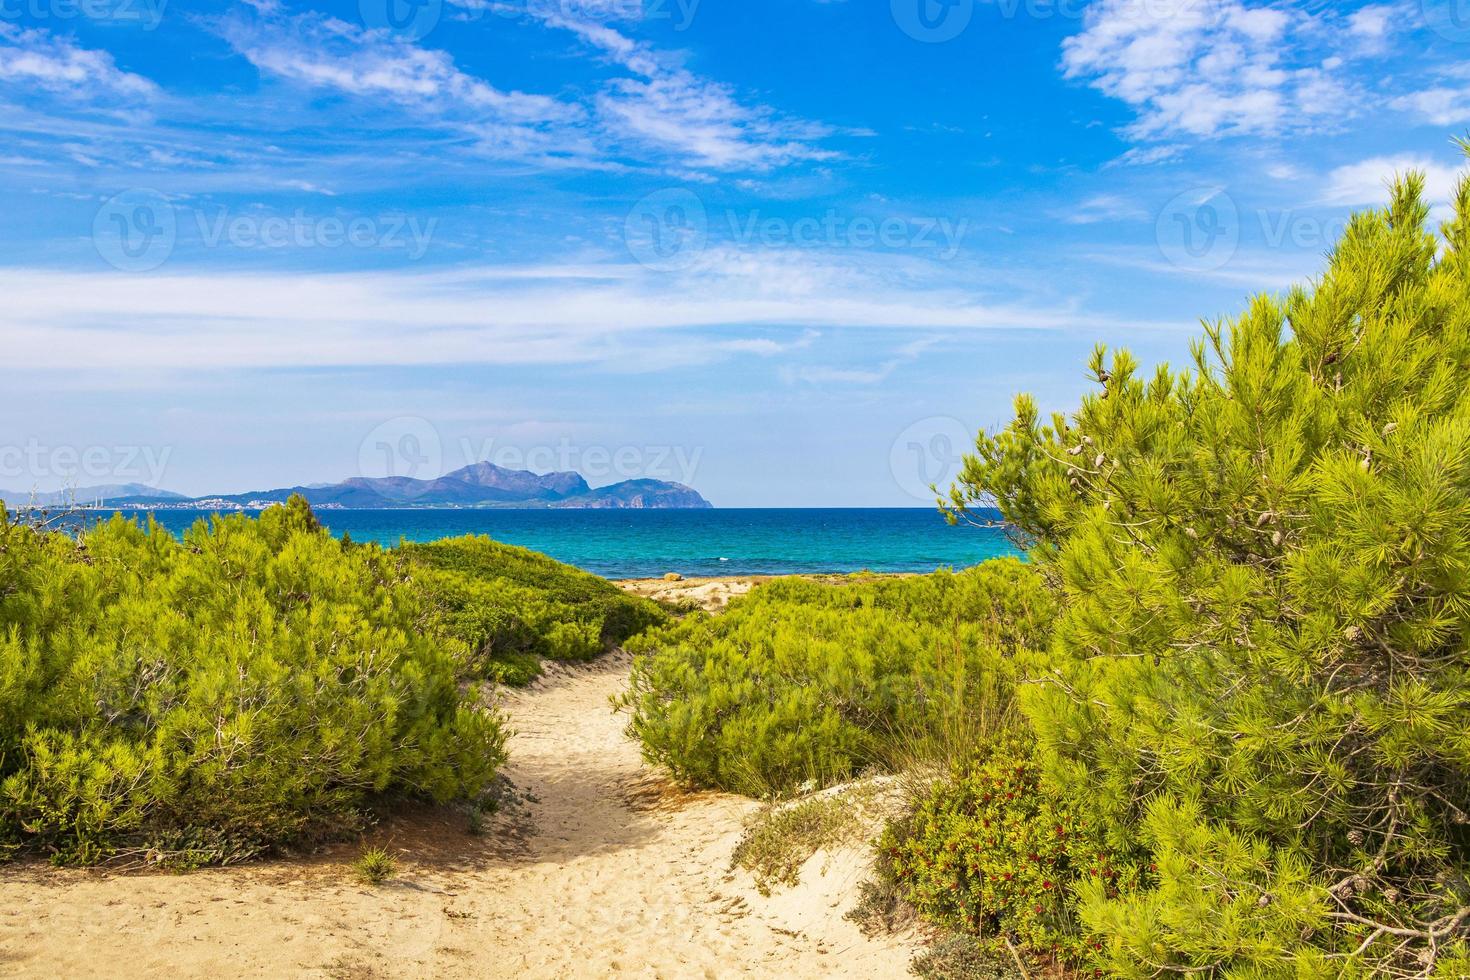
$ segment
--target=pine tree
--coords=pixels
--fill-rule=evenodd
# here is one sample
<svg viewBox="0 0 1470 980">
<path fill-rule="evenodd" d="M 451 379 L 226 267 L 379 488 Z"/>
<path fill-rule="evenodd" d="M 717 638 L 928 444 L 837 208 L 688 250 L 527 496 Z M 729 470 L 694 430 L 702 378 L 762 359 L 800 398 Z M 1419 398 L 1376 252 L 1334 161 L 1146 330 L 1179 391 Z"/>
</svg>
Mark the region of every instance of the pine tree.
<svg viewBox="0 0 1470 980">
<path fill-rule="evenodd" d="M 1155 887 L 1127 899 L 1088 894 L 1083 918 L 1107 939 L 1106 967 L 1126 976 L 1462 975 L 1470 924 L 1470 179 L 1460 181 L 1442 239 L 1428 231 L 1421 174 L 1396 179 L 1388 208 L 1354 216 L 1320 278 L 1281 297 L 1261 296 L 1233 321 L 1206 325 L 1189 371 L 1144 373 L 1126 352 L 1095 351 L 1090 368 L 1099 388 L 1074 415 L 1042 420 L 1032 399 L 1021 397 L 1012 426 L 994 437 L 983 434 L 947 504 L 955 518 L 979 504 L 998 504 L 1061 600 L 1048 671 L 1025 689 L 1023 707 L 1035 730 L 1049 779 L 1096 810 L 1116 847 L 1154 855 Z"/>
</svg>

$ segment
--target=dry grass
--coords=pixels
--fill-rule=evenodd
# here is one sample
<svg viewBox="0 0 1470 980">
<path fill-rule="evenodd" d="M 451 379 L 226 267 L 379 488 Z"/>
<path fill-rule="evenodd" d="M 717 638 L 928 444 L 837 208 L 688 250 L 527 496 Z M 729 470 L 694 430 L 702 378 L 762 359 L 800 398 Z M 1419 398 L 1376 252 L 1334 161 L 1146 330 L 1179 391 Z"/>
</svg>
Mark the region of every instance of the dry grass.
<svg viewBox="0 0 1470 980">
<path fill-rule="evenodd" d="M 801 867 L 818 852 L 861 843 L 868 837 L 869 817 L 876 794 L 870 785 L 860 785 L 842 792 L 825 794 L 791 804 L 772 804 L 761 811 L 750 823 L 732 855 L 732 866 L 751 871 L 760 894 L 769 896 L 776 885 L 791 887 L 799 884 Z"/>
</svg>

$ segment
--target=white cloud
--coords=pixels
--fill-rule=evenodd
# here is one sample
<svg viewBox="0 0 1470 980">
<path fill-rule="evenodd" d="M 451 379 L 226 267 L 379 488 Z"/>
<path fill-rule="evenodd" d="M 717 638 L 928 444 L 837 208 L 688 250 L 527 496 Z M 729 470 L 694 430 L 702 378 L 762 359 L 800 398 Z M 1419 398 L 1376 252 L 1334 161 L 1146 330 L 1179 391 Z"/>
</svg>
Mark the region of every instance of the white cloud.
<svg viewBox="0 0 1470 980">
<path fill-rule="evenodd" d="M 1406 95 L 1392 101 L 1391 108 L 1414 113 L 1435 126 L 1444 127 L 1459 125 L 1470 121 L 1470 87 L 1453 88 L 1449 87 L 1437 87 Z"/>
<path fill-rule="evenodd" d="M 120 369 L 462 364 L 555 364 L 609 361 L 631 346 L 676 350 L 687 361 L 695 332 L 728 327 L 791 331 L 787 344 L 806 345 L 813 330 L 874 327 L 960 330 L 1097 328 L 1100 318 L 1075 308 L 986 301 L 976 291 L 952 285 L 957 272 L 948 264 L 827 255 L 792 250 L 764 253 L 711 250 L 696 267 L 683 274 L 661 274 L 629 264 L 468 268 L 448 272 L 254 275 L 192 271 L 139 276 L 30 269 L 0 269 L 0 329 L 11 368 L 114 367 Z M 703 356 L 770 355 L 789 349 L 723 337 L 707 341 Z M 894 356 L 916 357 L 920 347 Z"/>
<path fill-rule="evenodd" d="M 1387 41 L 1392 34 L 1397 23 L 1412 18 L 1416 12 L 1393 4 L 1367 5 L 1347 16 L 1347 32 L 1359 40 L 1368 52 L 1377 53 L 1387 49 Z"/>
<path fill-rule="evenodd" d="M 924 337 L 901 346 L 886 360 L 871 367 L 837 367 L 826 365 L 810 365 L 783 369 L 782 374 L 787 383 L 796 382 L 817 385 L 841 384 L 870 385 L 885 382 L 899 367 L 916 360 L 941 341 L 938 337 Z"/>
<path fill-rule="evenodd" d="M 1072 205 L 1067 210 L 1054 212 L 1055 216 L 1069 224 L 1091 224 L 1114 221 L 1147 219 L 1149 213 L 1136 203 L 1115 194 L 1099 194 Z"/>
<path fill-rule="evenodd" d="M 1336 168 L 1329 173 L 1321 200 L 1323 204 L 1354 206 L 1371 205 L 1379 208 L 1387 202 L 1392 178 L 1412 170 L 1422 171 L 1426 177 L 1425 194 L 1430 204 L 1441 205 L 1450 200 L 1459 177 L 1457 169 L 1422 157 L 1400 156 L 1380 156 Z"/>
<path fill-rule="evenodd" d="M 558 97 L 502 90 L 460 68 L 446 52 L 316 14 L 286 17 L 273 7 L 262 8 L 260 17 L 225 21 L 218 29 L 236 50 L 265 75 L 366 100 L 384 100 L 474 136 L 480 150 L 496 157 L 585 166 L 613 167 L 626 158 L 641 164 L 668 161 L 684 169 L 765 171 L 798 162 L 828 159 L 836 155 L 815 145 L 831 131 L 817 124 L 786 119 L 768 106 L 743 104 L 732 87 L 697 76 L 682 66 L 681 58 L 630 38 L 604 23 L 566 17 L 559 4 L 529 3 L 516 14 L 542 26 L 571 32 L 615 70 L 590 93 Z"/>
<path fill-rule="evenodd" d="M 157 94 L 157 88 L 150 80 L 119 68 L 109 53 L 79 47 L 69 39 L 57 37 L 44 30 L 23 28 L 0 20 L 0 91 L 9 84 L 31 90 L 38 89 L 69 97 L 91 101 L 104 99 L 145 100 Z"/>
<path fill-rule="evenodd" d="M 700 77 L 684 68 L 676 58 L 628 37 L 607 25 L 546 13 L 541 16 L 547 25 L 568 30 L 636 77 L 611 80 L 597 99 L 599 115 L 616 136 L 654 145 L 676 153 L 690 166 L 719 170 L 744 169 L 764 170 L 800 161 L 827 160 L 836 155 L 814 144 L 831 133 L 826 126 L 785 119 L 768 107 L 741 104 L 732 88 Z"/>
<path fill-rule="evenodd" d="M 420 47 L 410 41 L 319 15 L 309 14 L 286 19 L 230 20 L 219 27 L 226 40 L 264 75 L 367 100 L 384 100 L 420 115 L 423 120 L 451 124 L 476 138 L 480 150 L 498 157 L 548 160 L 555 157 L 586 157 L 596 154 L 581 127 L 587 114 L 583 107 L 544 95 L 502 90 L 460 69 L 446 52 Z"/>
<path fill-rule="evenodd" d="M 1342 58 L 1322 58 L 1310 50 L 1324 32 L 1322 20 L 1274 6 L 1248 6 L 1239 0 L 1158 0 L 1146 4 L 1131 0 L 1101 0 L 1089 8 L 1084 31 L 1064 41 L 1062 64 L 1066 77 L 1083 80 L 1133 108 L 1138 116 L 1126 134 L 1140 140 L 1219 137 L 1224 135 L 1273 133 L 1288 128 L 1312 128 L 1335 118 L 1350 104 L 1350 89 L 1338 76 Z M 1359 41 L 1374 30 L 1377 20 L 1366 16 L 1356 23 Z"/>
<path fill-rule="evenodd" d="M 1108 166 L 1144 166 L 1168 161 L 1176 158 L 1184 152 L 1185 147 L 1178 144 L 1161 144 L 1153 146 L 1131 148 L 1114 160 L 1109 162 Z"/>
</svg>

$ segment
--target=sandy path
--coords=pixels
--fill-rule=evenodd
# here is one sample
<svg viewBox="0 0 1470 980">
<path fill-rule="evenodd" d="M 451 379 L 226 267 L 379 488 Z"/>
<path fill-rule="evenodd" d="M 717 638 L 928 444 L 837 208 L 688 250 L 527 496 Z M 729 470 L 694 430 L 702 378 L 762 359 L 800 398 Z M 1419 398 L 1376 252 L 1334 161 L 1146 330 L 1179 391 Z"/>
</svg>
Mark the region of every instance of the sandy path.
<svg viewBox="0 0 1470 980">
<path fill-rule="evenodd" d="M 863 872 L 861 854 L 840 854 L 808 863 L 801 887 L 763 900 L 744 873 L 729 873 L 729 856 L 755 803 L 719 794 L 681 795 L 642 764 L 607 701 L 627 680 L 626 662 L 612 661 L 549 679 L 506 704 L 515 729 L 509 776 L 536 799 L 519 814 L 502 815 L 483 837 L 469 836 L 461 816 L 438 811 L 393 821 L 380 835 L 401 856 L 399 877 L 376 890 L 357 884 L 350 872 L 356 846 L 341 846 L 323 857 L 188 874 L 110 877 L 31 864 L 0 869 L 0 975 L 34 977 L 234 976 L 401 977 L 724 977 L 737 975 L 805 977 L 902 977 L 912 952 L 901 941 L 869 942 L 844 918 Z"/>
</svg>

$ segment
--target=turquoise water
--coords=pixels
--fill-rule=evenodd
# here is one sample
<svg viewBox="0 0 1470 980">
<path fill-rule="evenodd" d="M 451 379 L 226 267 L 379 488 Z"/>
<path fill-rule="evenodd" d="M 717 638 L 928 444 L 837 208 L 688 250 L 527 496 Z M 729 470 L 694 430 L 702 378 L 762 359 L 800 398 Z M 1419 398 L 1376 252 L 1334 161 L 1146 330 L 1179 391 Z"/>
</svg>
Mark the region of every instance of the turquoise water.
<svg viewBox="0 0 1470 980">
<path fill-rule="evenodd" d="M 880 572 L 929 572 L 941 567 L 964 568 L 993 557 L 1016 553 L 1001 530 L 950 525 L 933 509 L 722 509 L 705 511 L 475 510 L 319 511 L 318 518 L 336 534 L 392 546 L 402 539 L 417 542 L 474 533 L 535 550 L 608 578 L 656 577 L 671 572 L 692 576 L 853 572 L 865 569 Z M 177 533 L 207 513 L 166 510 L 156 513 L 159 522 Z"/>
</svg>

